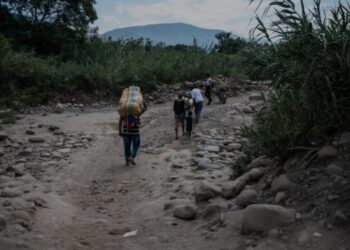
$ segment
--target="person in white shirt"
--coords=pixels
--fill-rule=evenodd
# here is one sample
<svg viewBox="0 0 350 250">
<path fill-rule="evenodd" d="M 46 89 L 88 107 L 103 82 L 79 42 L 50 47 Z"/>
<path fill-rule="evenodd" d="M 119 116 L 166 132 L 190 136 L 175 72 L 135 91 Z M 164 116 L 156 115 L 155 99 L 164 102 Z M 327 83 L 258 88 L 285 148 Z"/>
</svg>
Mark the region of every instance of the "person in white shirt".
<svg viewBox="0 0 350 250">
<path fill-rule="evenodd" d="M 195 113 L 195 123 L 197 124 L 199 121 L 201 113 L 203 106 L 203 102 L 204 100 L 201 92 L 199 88 L 195 86 L 193 86 L 191 91 L 191 95 L 194 101 Z"/>
</svg>

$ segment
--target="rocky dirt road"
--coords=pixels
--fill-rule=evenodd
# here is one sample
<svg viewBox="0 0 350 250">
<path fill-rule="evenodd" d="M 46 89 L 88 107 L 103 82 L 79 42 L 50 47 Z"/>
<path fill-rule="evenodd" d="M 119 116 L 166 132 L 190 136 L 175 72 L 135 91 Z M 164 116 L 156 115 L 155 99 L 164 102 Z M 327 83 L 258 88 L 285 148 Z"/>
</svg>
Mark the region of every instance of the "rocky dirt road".
<svg viewBox="0 0 350 250">
<path fill-rule="evenodd" d="M 0 133 L 0 172 L 0 249 L 33 249 L 58 250 L 62 249 L 167 250 L 181 250 L 292 249 L 348 249 L 348 242 L 345 231 L 336 231 L 325 238 L 322 227 L 312 221 L 305 225 L 300 222 L 291 229 L 270 231 L 264 236 L 255 233 L 247 236 L 241 234 L 242 226 L 251 227 L 248 221 L 244 226 L 242 208 L 251 203 L 260 203 L 254 192 L 236 200 L 229 198 L 233 181 L 229 182 L 232 162 L 240 156 L 241 139 L 239 127 L 242 122 L 251 123 L 251 114 L 260 104 L 247 98 L 253 93 L 248 93 L 242 96 L 230 99 L 226 105 L 216 104 L 205 107 L 200 124 L 194 128 L 194 137 L 191 141 L 186 138 L 174 140 L 173 117 L 170 103 L 151 107 L 142 119 L 142 145 L 136 166 L 124 166 L 122 142 L 117 132 L 117 115 L 115 107 L 80 112 L 66 111 L 61 114 L 37 114 L 25 116 L 14 125 L 5 127 Z M 288 216 L 292 216 L 287 226 L 296 220 L 293 211 L 281 211 L 279 206 L 272 220 L 277 219 L 276 225 L 281 226 Z M 246 178 L 260 178 L 260 165 Z M 258 214 L 261 210 L 251 211 Z"/>
</svg>

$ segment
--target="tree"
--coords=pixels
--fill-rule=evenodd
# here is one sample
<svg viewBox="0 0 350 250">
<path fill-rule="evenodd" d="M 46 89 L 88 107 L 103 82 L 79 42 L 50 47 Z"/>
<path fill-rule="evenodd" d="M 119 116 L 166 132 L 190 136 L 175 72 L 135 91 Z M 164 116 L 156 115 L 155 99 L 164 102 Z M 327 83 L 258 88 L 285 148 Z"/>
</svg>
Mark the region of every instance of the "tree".
<svg viewBox="0 0 350 250">
<path fill-rule="evenodd" d="M 97 19 L 97 15 L 94 6 L 96 0 L 0 0 L 0 13 L 2 14 L 0 18 L 0 32 L 3 32 L 5 35 L 13 37 L 17 43 L 23 44 L 34 48 L 38 51 L 44 53 L 59 53 L 67 42 L 80 42 L 84 41 L 90 29 L 89 25 Z"/>
<path fill-rule="evenodd" d="M 249 43 L 244 40 L 240 38 L 232 38 L 231 35 L 233 35 L 229 32 L 221 32 L 215 35 L 215 36 L 219 43 L 214 46 L 214 51 L 219 53 L 234 54 L 236 53 L 247 45 Z"/>
</svg>

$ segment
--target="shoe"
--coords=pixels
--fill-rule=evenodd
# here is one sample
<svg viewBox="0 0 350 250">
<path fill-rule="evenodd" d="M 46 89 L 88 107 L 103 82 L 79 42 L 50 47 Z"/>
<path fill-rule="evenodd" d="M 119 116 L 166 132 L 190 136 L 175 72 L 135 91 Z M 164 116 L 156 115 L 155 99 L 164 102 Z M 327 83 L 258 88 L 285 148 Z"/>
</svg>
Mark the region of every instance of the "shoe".
<svg viewBox="0 0 350 250">
<path fill-rule="evenodd" d="M 133 158 L 129 158 L 129 162 L 133 165 L 136 165 L 136 163 Z"/>
<path fill-rule="evenodd" d="M 126 160 L 125 166 L 129 166 L 129 164 L 130 160 Z"/>
</svg>

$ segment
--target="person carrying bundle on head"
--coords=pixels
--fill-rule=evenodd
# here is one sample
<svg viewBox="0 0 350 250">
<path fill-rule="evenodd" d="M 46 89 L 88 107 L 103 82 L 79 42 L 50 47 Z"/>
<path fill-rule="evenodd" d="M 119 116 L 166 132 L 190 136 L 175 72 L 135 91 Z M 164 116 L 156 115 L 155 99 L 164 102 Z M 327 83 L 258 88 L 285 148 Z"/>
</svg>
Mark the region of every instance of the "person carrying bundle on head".
<svg viewBox="0 0 350 250">
<path fill-rule="evenodd" d="M 136 86 L 131 86 L 123 90 L 122 96 L 120 100 L 118 108 L 118 112 L 120 116 L 119 123 L 119 135 L 123 138 L 124 148 L 125 160 L 127 167 L 130 163 L 136 165 L 135 159 L 137 155 L 138 150 L 140 146 L 140 117 L 147 109 L 146 103 L 144 102 L 142 94 L 140 88 Z"/>
</svg>

